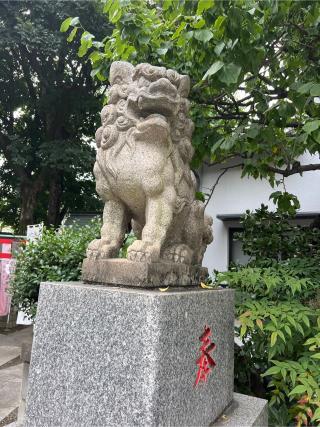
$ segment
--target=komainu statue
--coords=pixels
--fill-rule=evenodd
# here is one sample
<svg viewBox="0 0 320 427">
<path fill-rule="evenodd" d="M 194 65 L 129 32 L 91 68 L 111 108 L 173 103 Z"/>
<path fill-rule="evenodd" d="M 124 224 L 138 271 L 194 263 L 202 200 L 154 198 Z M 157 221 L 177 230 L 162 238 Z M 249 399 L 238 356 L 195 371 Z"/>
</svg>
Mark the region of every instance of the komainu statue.
<svg viewBox="0 0 320 427">
<path fill-rule="evenodd" d="M 194 126 L 188 114 L 190 104 L 187 98 L 190 88 L 189 76 L 179 74 L 173 70 L 141 63 L 135 67 L 127 62 L 118 61 L 111 64 L 109 102 L 101 111 L 102 126 L 96 131 L 97 154 L 94 169 L 97 191 L 105 203 L 101 233 L 101 239 L 92 241 L 88 246 L 87 257 L 97 259 L 116 258 L 123 241 L 127 225 L 131 221 L 133 230 L 138 239 L 129 247 L 127 257 L 130 261 L 141 262 L 157 262 L 166 261 L 200 266 L 207 245 L 212 241 L 212 218 L 204 214 L 204 203 L 195 199 L 196 179 L 189 166 L 193 153 L 191 139 Z"/>
</svg>

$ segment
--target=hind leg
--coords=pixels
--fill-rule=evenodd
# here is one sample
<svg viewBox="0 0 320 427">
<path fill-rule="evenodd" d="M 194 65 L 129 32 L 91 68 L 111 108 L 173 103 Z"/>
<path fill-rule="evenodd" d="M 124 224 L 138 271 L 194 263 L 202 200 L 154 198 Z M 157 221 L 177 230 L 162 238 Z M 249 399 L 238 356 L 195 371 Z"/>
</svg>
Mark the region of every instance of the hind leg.
<svg viewBox="0 0 320 427">
<path fill-rule="evenodd" d="M 89 244 L 87 252 L 87 256 L 90 257 L 112 258 L 117 257 L 118 253 L 123 241 L 126 229 L 127 221 L 127 217 L 126 208 L 124 204 L 118 200 L 108 200 L 105 204 L 103 215 L 103 225 L 101 231 L 101 239 L 96 239 Z"/>
</svg>

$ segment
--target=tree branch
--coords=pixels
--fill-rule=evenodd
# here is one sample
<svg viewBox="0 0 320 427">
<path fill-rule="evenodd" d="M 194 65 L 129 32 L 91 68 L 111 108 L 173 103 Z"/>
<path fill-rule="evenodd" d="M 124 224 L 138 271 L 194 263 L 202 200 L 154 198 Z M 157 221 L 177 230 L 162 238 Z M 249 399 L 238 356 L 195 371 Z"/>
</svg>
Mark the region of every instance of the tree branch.
<svg viewBox="0 0 320 427">
<path fill-rule="evenodd" d="M 227 171 L 234 168 L 238 167 L 243 166 L 243 163 L 239 163 L 239 164 L 234 165 L 221 169 L 222 171 L 218 176 L 215 183 L 212 187 L 209 194 L 208 198 L 206 201 L 205 206 L 206 208 L 208 204 L 218 184 L 220 180 Z"/>
<path fill-rule="evenodd" d="M 268 166 L 268 170 L 275 173 L 282 175 L 283 177 L 287 177 L 298 173 L 301 174 L 304 172 L 311 171 L 320 170 L 320 163 L 318 164 L 314 164 L 302 165 L 298 162 L 295 162 L 292 166 L 291 168 L 282 169 L 271 166 Z"/>
</svg>

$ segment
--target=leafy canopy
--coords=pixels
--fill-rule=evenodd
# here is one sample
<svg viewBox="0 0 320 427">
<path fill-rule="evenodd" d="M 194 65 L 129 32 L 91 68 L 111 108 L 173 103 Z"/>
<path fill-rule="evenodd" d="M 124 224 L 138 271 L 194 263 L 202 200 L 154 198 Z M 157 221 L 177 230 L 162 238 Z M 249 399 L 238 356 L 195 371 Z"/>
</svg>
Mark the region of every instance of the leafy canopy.
<svg viewBox="0 0 320 427">
<path fill-rule="evenodd" d="M 109 63 L 114 60 L 128 60 L 134 63 L 145 62 L 173 68 L 191 76 L 193 85 L 191 95 L 192 113 L 196 126 L 193 141 L 196 151 L 193 163 L 197 167 L 203 160 L 212 165 L 234 157 L 239 158 L 243 174 L 255 177 L 268 177 L 273 185 L 276 171 L 284 176 L 320 168 L 320 164 L 301 165 L 296 159 L 306 151 L 319 155 L 320 139 L 320 89 L 319 40 L 320 4 L 314 1 L 270 0 L 210 0 L 188 1 L 167 0 L 151 2 L 140 0 L 103 0 L 103 12 L 113 28 L 112 34 L 98 41 L 95 35 L 84 29 L 77 18 L 69 18 L 62 23 L 61 30 L 68 31 L 68 40 L 72 41 L 76 33 L 81 33 L 79 57 L 87 56 L 92 64 L 91 75 L 101 81 L 107 80 Z"/>
<path fill-rule="evenodd" d="M 100 102 L 97 84 L 93 84 L 90 74 L 90 67 L 78 58 L 76 47 L 68 44 L 60 30 L 61 21 L 71 13 L 78 13 L 85 25 L 92 30 L 99 22 L 100 34 L 107 32 L 107 26 L 101 16 L 95 12 L 94 4 L 89 2 L 82 3 L 44 0 L 40 2 L 22 0 L 17 2 L 5 1 L 0 2 L 0 197 L 0 217 L 8 224 L 17 226 L 22 220 L 26 223 L 45 220 L 50 207 L 57 212 L 51 212 L 51 217 L 58 222 L 67 210 L 96 209 L 99 205 L 95 197 L 92 171 L 94 152 L 90 138 L 94 135 Z M 30 212 L 22 212 L 25 207 Z"/>
</svg>

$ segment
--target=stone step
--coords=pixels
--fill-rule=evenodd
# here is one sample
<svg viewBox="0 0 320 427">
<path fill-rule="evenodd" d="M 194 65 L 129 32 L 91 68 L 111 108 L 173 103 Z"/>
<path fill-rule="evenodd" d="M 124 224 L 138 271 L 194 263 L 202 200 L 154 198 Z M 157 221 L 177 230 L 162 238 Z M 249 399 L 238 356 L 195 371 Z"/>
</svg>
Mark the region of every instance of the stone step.
<svg viewBox="0 0 320 427">
<path fill-rule="evenodd" d="M 20 397 L 22 378 L 22 373 L 23 363 L 18 364 L 4 369 L 0 369 L 0 397 L 1 395 L 0 404 L 0 422 L 10 414 L 14 410 L 19 406 L 20 401 Z"/>
<path fill-rule="evenodd" d="M 0 369 L 15 359 L 20 357 L 21 349 L 20 347 L 16 346 L 1 346 L 0 349 Z"/>
</svg>

